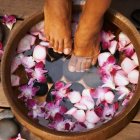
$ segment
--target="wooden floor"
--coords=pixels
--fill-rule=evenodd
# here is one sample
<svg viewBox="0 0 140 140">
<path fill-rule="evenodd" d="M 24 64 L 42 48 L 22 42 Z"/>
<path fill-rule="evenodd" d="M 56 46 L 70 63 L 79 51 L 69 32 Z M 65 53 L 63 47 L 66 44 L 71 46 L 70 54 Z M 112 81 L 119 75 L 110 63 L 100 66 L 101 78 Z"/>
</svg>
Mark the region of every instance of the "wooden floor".
<svg viewBox="0 0 140 140">
<path fill-rule="evenodd" d="M 0 0 L 0 16 L 4 15 L 5 14 L 9 14 L 16 15 L 21 18 L 25 19 L 32 15 L 32 14 L 37 12 L 43 10 L 43 0 L 5 0 Z M 130 122 L 128 126 L 126 126 L 123 130 L 113 137 L 108 140 L 140 140 L 140 108 L 139 111 L 134 119 Z M 131 13 L 134 8 L 139 8 L 140 10 L 140 1 L 138 0 L 126 0 L 128 1 L 122 0 L 113 0 L 112 7 L 116 9 L 121 11 L 121 13 L 122 13 L 128 17 L 130 16 L 130 11 Z M 0 84 L 0 107 L 9 107 L 9 105 L 4 95 L 1 83 Z M 17 25 L 22 23 L 22 21 L 18 21 L 13 30 L 10 33 L 7 29 L 6 32 L 6 38 L 4 43 L 6 43 L 7 40 L 9 36 L 13 32 Z M 120 8 L 118 7 L 124 7 L 122 8 L 118 9 Z M 31 140 L 35 140 L 35 137 L 34 139 Z"/>
</svg>

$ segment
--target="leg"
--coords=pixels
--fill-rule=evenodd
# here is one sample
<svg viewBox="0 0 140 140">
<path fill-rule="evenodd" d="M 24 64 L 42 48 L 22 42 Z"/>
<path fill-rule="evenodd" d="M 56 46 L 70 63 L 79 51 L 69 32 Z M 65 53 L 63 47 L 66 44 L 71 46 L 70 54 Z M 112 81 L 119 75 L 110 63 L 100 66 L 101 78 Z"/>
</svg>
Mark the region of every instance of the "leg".
<svg viewBox="0 0 140 140">
<path fill-rule="evenodd" d="M 71 51 L 72 44 L 71 37 L 71 30 L 70 26 L 71 20 L 71 0 L 45 0 L 44 12 L 45 22 L 45 32 L 46 36 L 50 42 L 50 46 L 52 47 L 54 51 L 60 53 L 69 54 Z"/>
<path fill-rule="evenodd" d="M 81 15 L 80 20 L 76 33 L 74 43 L 74 54 L 73 54 L 69 63 L 69 69 L 71 72 L 75 71 L 79 72 L 78 71 L 82 72 L 88 70 L 93 63 L 93 66 L 96 62 L 99 52 L 99 33 L 101 29 L 103 21 L 103 17 L 105 12 L 108 8 L 111 2 L 111 0 L 101 0 L 103 1 L 97 0 L 87 0 Z"/>
</svg>

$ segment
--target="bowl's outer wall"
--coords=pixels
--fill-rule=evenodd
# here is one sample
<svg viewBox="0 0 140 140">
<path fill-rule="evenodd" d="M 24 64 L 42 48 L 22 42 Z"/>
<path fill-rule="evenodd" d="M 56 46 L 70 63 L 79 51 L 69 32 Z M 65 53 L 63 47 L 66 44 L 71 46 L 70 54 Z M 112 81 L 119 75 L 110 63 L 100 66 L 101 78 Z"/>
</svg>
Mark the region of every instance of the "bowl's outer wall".
<svg viewBox="0 0 140 140">
<path fill-rule="evenodd" d="M 112 136 L 118 132 L 128 124 L 132 119 L 135 115 L 138 109 L 139 104 L 140 90 L 140 77 L 138 84 L 136 92 L 125 110 L 119 115 L 113 118 L 112 120 L 98 128 L 97 129 L 79 133 L 70 133 L 60 132 L 48 129 L 38 124 L 36 120 L 31 119 L 27 114 L 27 110 L 24 105 L 24 104 L 15 98 L 12 87 L 11 88 L 10 72 L 10 68 L 12 60 L 15 54 L 16 48 L 20 40 L 27 32 L 34 25 L 40 21 L 43 20 L 43 12 L 41 12 L 36 14 L 24 21 L 22 25 L 15 30 L 15 31 L 10 37 L 6 47 L 2 62 L 2 82 L 5 94 L 16 117 L 22 125 L 29 129 L 30 131 L 44 139 L 51 140 L 93 140 L 94 138 L 100 140 L 104 140 L 109 137 Z M 136 30 L 134 26 L 123 16 L 119 13 L 111 10 L 112 11 L 108 11 L 106 15 L 106 19 L 110 21 L 118 27 L 125 33 L 126 33 L 134 45 L 138 56 L 140 53 L 140 39 L 139 34 Z"/>
</svg>

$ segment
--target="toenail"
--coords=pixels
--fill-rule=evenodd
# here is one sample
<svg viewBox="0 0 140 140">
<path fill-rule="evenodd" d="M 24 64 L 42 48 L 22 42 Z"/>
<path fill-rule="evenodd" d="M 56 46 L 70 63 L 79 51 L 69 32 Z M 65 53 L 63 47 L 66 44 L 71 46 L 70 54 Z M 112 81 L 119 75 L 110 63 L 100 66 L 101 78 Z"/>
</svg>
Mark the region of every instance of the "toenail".
<svg viewBox="0 0 140 140">
<path fill-rule="evenodd" d="M 64 50 L 64 54 L 68 55 L 71 51 L 71 49 L 69 48 L 65 48 Z"/>
<path fill-rule="evenodd" d="M 75 72 L 75 67 L 71 66 L 69 66 L 69 71 L 71 72 Z"/>
</svg>

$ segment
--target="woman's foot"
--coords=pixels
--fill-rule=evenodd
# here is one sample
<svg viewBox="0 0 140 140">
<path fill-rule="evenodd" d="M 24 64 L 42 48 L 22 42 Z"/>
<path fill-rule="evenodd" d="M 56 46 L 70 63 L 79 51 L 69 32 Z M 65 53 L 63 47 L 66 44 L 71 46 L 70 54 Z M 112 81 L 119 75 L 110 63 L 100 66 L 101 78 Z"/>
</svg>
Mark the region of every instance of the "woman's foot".
<svg viewBox="0 0 140 140">
<path fill-rule="evenodd" d="M 50 43 L 50 45 L 53 49 L 55 52 L 59 53 L 63 53 L 67 55 L 70 54 L 70 53 L 72 49 L 71 29 L 71 0 L 45 0 L 44 12 L 45 20 L 45 32 L 46 36 Z"/>
<path fill-rule="evenodd" d="M 89 69 L 91 66 L 96 64 L 97 58 L 100 51 L 99 45 L 100 45 L 99 37 L 99 33 L 102 26 L 102 20 L 97 23 L 95 22 L 87 22 L 85 25 L 85 21 L 86 21 L 84 17 L 88 18 L 87 19 L 91 18 L 87 16 L 90 14 L 83 14 L 80 19 L 80 24 L 79 22 L 78 28 L 75 35 L 74 44 L 74 51 L 69 63 L 69 71 L 74 72 L 83 72 L 89 70 Z"/>
<path fill-rule="evenodd" d="M 108 8 L 110 4 L 111 0 L 106 0 L 102 1 L 96 0 L 87 0 L 82 12 L 82 14 L 80 18 L 80 20 L 76 33 L 74 41 L 74 52 L 70 60 L 68 68 L 70 72 L 83 72 L 89 70 L 90 67 L 96 63 L 98 55 L 100 51 L 99 46 L 100 45 L 99 38 L 99 33 L 102 27 L 104 13 Z"/>
</svg>

